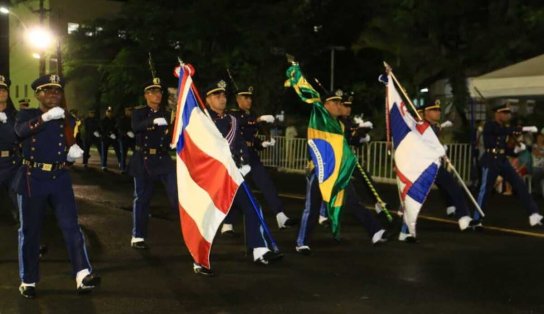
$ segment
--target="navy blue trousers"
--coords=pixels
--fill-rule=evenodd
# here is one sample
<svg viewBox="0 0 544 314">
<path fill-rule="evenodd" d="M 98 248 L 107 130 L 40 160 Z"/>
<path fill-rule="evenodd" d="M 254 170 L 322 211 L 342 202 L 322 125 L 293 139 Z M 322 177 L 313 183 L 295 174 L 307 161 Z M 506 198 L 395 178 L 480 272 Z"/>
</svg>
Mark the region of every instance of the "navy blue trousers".
<svg viewBox="0 0 544 314">
<path fill-rule="evenodd" d="M 119 166 L 121 166 L 121 154 L 118 143 L 116 140 L 112 140 L 108 138 L 109 139 L 103 139 L 101 142 L 101 147 L 100 151 L 101 155 L 101 167 L 107 167 L 107 165 L 108 151 L 110 146 L 113 146 L 115 153 L 116 154 Z M 122 171 L 125 168 L 121 168 Z"/>
<path fill-rule="evenodd" d="M 260 247 L 268 247 L 268 245 L 259 219 L 256 210 L 251 202 L 251 200 L 242 186 L 240 186 L 235 196 L 234 201 L 228 216 L 234 215 L 237 216 L 243 213 L 244 217 L 246 240 L 246 244 L 249 249 Z M 253 202 L 258 206 L 257 201 Z M 256 209 L 260 211 L 260 208 Z"/>
<path fill-rule="evenodd" d="M 447 203 L 452 204 L 456 207 L 455 215 L 458 219 L 464 216 L 469 216 L 470 214 L 465 193 L 453 175 L 446 170 L 445 167 L 442 166 L 438 168 L 438 172 L 434 182 L 439 189 L 446 198 Z"/>
<path fill-rule="evenodd" d="M 322 202 L 322 198 L 318 183 L 317 176 L 314 171 L 307 178 L 307 181 L 305 207 L 302 214 L 299 230 L 296 242 L 296 246 L 309 245 L 312 232 L 318 222 L 318 218 Z M 351 184 L 346 188 L 345 193 L 344 208 L 353 214 L 360 221 L 370 237 L 382 228 L 380 225 L 368 209 L 364 207 L 352 184 Z"/>
<path fill-rule="evenodd" d="M 118 141 L 119 149 L 119 151 L 120 169 L 124 171 L 126 170 L 127 163 L 126 165 L 128 150 L 131 149 L 133 153 L 135 150 L 135 140 L 127 137 L 121 137 Z"/>
<path fill-rule="evenodd" d="M 154 188 L 154 183 L 157 181 L 161 181 L 165 188 L 172 209 L 175 213 L 179 213 L 178 206 L 177 184 L 176 179 L 176 174 L 173 172 L 166 174 L 153 176 L 145 175 L 144 176 L 134 177 L 134 189 L 133 212 L 133 228 L 132 233 L 133 237 L 146 238 L 148 233 L 149 208 Z"/>
<path fill-rule="evenodd" d="M 41 192 L 39 196 L 30 196 L 23 194 L 18 194 L 17 197 L 19 208 L 20 222 L 19 237 L 19 269 L 21 281 L 27 283 L 34 283 L 39 281 L 39 257 L 40 237 L 47 204 L 49 204 L 54 211 L 58 225 L 62 232 L 72 266 L 73 275 L 84 269 L 92 270 L 86 248 L 83 234 L 78 223 L 77 212 L 71 179 L 68 172 L 59 175 L 56 179 L 49 181 L 43 181 L 40 186 Z"/>
<path fill-rule="evenodd" d="M 83 157 L 83 164 L 86 165 L 88 164 L 88 160 L 90 157 L 90 150 L 93 145 L 97 148 L 98 153 L 101 154 L 101 149 L 102 147 L 101 142 L 98 138 L 94 137 L 88 137 L 90 138 L 85 138 L 83 141 L 83 145 L 82 149 L 84 150 Z"/>
<path fill-rule="evenodd" d="M 500 175 L 512 185 L 513 190 L 521 201 L 528 214 L 538 213 L 538 207 L 530 194 L 526 185 L 520 176 L 514 169 L 505 157 L 499 157 L 496 159 L 490 159 L 493 157 L 483 155 L 486 160 L 482 160 L 482 177 L 477 202 L 483 210 L 489 195 L 494 187 L 497 176 Z M 477 220 L 481 218 L 479 212 L 475 210 L 473 218 Z"/>
</svg>

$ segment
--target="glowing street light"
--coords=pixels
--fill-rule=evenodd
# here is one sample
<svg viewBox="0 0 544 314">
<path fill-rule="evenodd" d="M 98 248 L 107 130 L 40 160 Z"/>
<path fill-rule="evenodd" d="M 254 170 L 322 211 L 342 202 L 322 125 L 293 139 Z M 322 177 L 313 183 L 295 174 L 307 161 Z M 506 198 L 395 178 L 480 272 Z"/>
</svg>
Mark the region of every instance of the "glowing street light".
<svg viewBox="0 0 544 314">
<path fill-rule="evenodd" d="M 27 42 L 32 46 L 40 50 L 45 50 L 53 44 L 55 40 L 53 34 L 48 30 L 44 28 L 40 27 L 33 27 L 27 31 Z"/>
<path fill-rule="evenodd" d="M 6 14 L 6 15 L 10 13 L 10 10 L 5 7 L 0 7 L 0 13 L 5 14 Z"/>
<path fill-rule="evenodd" d="M 32 53 L 32 57 L 35 59 L 41 59 L 41 55 L 38 53 Z"/>
</svg>

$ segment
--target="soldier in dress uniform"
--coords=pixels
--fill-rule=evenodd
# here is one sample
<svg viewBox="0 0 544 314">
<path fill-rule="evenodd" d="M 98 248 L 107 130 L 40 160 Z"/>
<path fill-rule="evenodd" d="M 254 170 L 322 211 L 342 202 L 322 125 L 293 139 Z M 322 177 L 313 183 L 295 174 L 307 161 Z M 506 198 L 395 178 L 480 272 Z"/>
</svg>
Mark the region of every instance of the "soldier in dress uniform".
<svg viewBox="0 0 544 314">
<path fill-rule="evenodd" d="M 16 195 L 11 186 L 12 181 L 21 161 L 19 151 L 19 141 L 14 130 L 15 119 L 17 112 L 9 95 L 10 79 L 0 74 L 0 188 L 8 194 L 13 203 L 3 202 L 3 206 L 8 207 L 15 221 L 18 221 L 18 215 Z"/>
<path fill-rule="evenodd" d="M 83 159 L 83 164 L 86 169 L 88 165 L 88 160 L 90 157 L 90 148 L 94 145 L 100 154 L 101 149 L 100 132 L 100 122 L 96 116 L 96 112 L 94 109 L 88 111 L 87 116 L 83 122 L 83 131 L 84 129 L 83 138 L 83 148 L 84 152 Z"/>
<path fill-rule="evenodd" d="M 117 122 L 117 128 L 119 135 L 118 141 L 121 160 L 120 165 L 122 172 L 126 172 L 126 161 L 129 148 L 133 153 L 135 148 L 135 135 L 132 130 L 131 123 L 133 107 L 124 107 L 124 115 Z"/>
<path fill-rule="evenodd" d="M 161 181 L 165 187 L 172 210 L 178 214 L 178 200 L 175 165 L 169 154 L 172 133 L 170 121 L 171 112 L 161 106 L 163 89 L 159 78 L 155 78 L 150 82 L 146 83 L 143 90 L 146 101 L 146 105 L 134 108 L 131 124 L 136 143 L 134 153 L 129 162 L 128 169 L 128 174 L 134 177 L 133 227 L 131 242 L 131 246 L 136 249 L 148 249 L 146 240 L 148 233 L 149 209 L 155 181 Z"/>
<path fill-rule="evenodd" d="M 30 107 L 30 99 L 26 98 L 22 98 L 24 99 L 19 99 L 18 104 L 19 102 L 19 109 L 26 109 Z"/>
<path fill-rule="evenodd" d="M 309 245 L 311 235 L 315 226 L 318 222 L 318 218 L 322 202 L 323 201 L 319 187 L 316 169 L 310 160 L 309 167 L 309 172 L 307 180 L 305 206 L 302 215 L 295 248 L 296 252 L 303 255 L 308 255 L 312 252 Z M 352 181 L 345 190 L 344 208 L 353 214 L 361 223 L 366 230 L 373 244 L 378 244 L 386 241 L 385 233 L 386 231 L 374 217 L 369 210 L 362 206 L 361 200 L 357 194 Z M 326 97 L 323 105 L 331 117 L 338 119 L 345 115 L 345 109 L 342 108 L 344 99 L 344 93 L 340 90 L 336 90 Z"/>
<path fill-rule="evenodd" d="M 493 107 L 494 119 L 485 123 L 483 130 L 483 139 L 485 151 L 480 161 L 482 175 L 479 192 L 477 200 L 481 208 L 484 209 L 489 194 L 492 190 L 498 175 L 500 175 L 511 184 L 514 191 L 520 200 L 528 215 L 529 225 L 533 227 L 542 226 L 543 222 L 539 210 L 526 185 L 520 176 L 511 165 L 507 158 L 508 155 L 514 155 L 525 148 L 523 144 L 517 146 L 513 151 L 507 147 L 507 137 L 514 136 L 523 132 L 530 132 L 535 133 L 539 130 L 533 126 L 519 127 L 507 126 L 511 118 L 511 109 L 508 103 Z M 477 228 L 482 226 L 480 213 L 475 211 L 473 216 L 474 220 L 478 221 Z"/>
<path fill-rule="evenodd" d="M 14 187 L 17 193 L 20 217 L 19 242 L 19 263 L 21 283 L 19 290 L 22 296 L 33 299 L 36 295 L 35 286 L 39 279 L 39 243 L 45 209 L 48 205 L 53 208 L 58 224 L 63 234 L 76 283 L 77 293 L 89 292 L 100 283 L 100 278 L 93 273 L 87 252 L 84 237 L 78 223 L 77 210 L 70 176 L 67 166 L 82 156 L 83 152 L 75 142 L 72 135 L 75 120 L 60 106 L 63 92 L 64 80 L 57 75 L 46 75 L 35 80 L 31 85 L 40 104 L 39 108 L 25 109 L 18 113 L 15 125 L 15 131 L 22 141 L 22 165 L 18 170 L 14 180 Z"/>
<path fill-rule="evenodd" d="M 109 147 L 113 146 L 118 162 L 118 164 L 121 170 L 125 170 L 121 166 L 121 156 L 117 139 L 118 135 L 112 107 L 109 106 L 105 113 L 105 117 L 101 120 L 100 124 L 101 138 L 101 170 L 106 172 L 107 168 L 107 162 Z"/>
<path fill-rule="evenodd" d="M 253 86 L 236 91 L 236 101 L 239 108 L 230 112 L 235 116 L 239 122 L 240 133 L 248 149 L 248 163 L 252 167 L 248 177 L 253 182 L 262 193 L 268 205 L 275 214 L 278 226 L 281 230 L 289 226 L 296 225 L 296 221 L 287 217 L 285 213 L 283 204 L 278 195 L 276 188 L 267 171 L 261 162 L 258 151 L 275 145 L 275 141 L 273 138 L 263 141 L 257 137 L 259 124 L 266 123 L 273 123 L 275 119 L 273 115 L 265 115 L 257 117 L 251 110 L 253 102 Z M 222 232 L 229 228 L 232 230 L 232 226 L 228 220 L 223 226 Z"/>
<path fill-rule="evenodd" d="M 459 229 L 463 231 L 475 224 L 470 216 L 470 212 L 466 194 L 463 190 L 455 177 L 448 170 L 448 166 L 445 160 L 442 160 L 434 182 L 440 191 L 445 197 L 448 205 L 453 205 L 456 209 L 454 214 L 458 221 Z M 442 127 L 441 122 L 441 107 L 440 100 L 432 101 L 417 109 L 423 120 L 422 125 L 430 126 L 438 138 Z M 399 236 L 399 241 L 414 242 L 414 239 L 410 234 L 407 227 L 404 223 Z"/>
<path fill-rule="evenodd" d="M 249 165 L 249 152 L 240 131 L 238 119 L 225 111 L 227 102 L 226 93 L 226 83 L 223 79 L 212 84 L 205 90 L 206 100 L 210 116 L 219 130 L 228 141 L 233 158 L 243 175 L 247 175 L 251 168 Z M 241 211 L 245 217 L 246 244 L 252 255 L 254 263 L 266 265 L 282 258 L 283 254 L 272 251 L 268 248 L 268 244 L 263 233 L 257 213 L 244 189 L 240 188 L 237 192 L 232 207 L 230 211 Z M 194 270 L 196 274 L 208 275 L 212 274 L 211 270 L 207 269 L 200 265 L 194 264 Z"/>
</svg>

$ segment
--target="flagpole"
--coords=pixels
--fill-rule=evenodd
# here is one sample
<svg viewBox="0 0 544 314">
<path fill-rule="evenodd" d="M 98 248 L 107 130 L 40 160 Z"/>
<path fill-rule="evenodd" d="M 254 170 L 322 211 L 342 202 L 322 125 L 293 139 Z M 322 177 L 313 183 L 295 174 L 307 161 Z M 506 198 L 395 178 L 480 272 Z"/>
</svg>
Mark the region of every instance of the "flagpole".
<svg viewBox="0 0 544 314">
<path fill-rule="evenodd" d="M 244 181 L 241 185 L 243 186 L 244 190 L 246 193 L 259 220 L 264 232 L 270 241 L 270 245 L 271 245 L 274 252 L 278 253 L 279 249 L 275 241 L 272 236 L 270 231 L 264 219 L 262 212 L 259 207 L 258 207 L 254 198 L 251 192 L 248 188 L 246 182 Z"/>
<path fill-rule="evenodd" d="M 419 121 L 423 120 L 419 114 L 415 106 L 410 99 L 407 94 L 405 90 L 401 84 L 398 81 L 392 70 L 392 69 L 384 60 L 384 65 L 386 69 L 386 71 L 393 79 L 401 91 L 407 101 L 410 105 L 412 109 L 415 113 Z"/>
<path fill-rule="evenodd" d="M 472 195 L 472 194 L 457 171 L 454 166 L 446 155 L 443 156 L 448 165 L 452 170 L 469 198 L 475 207 L 484 218 L 485 215 L 480 207 Z M 413 110 L 417 116 L 419 121 L 423 120 L 416 109 L 414 105 L 406 93 L 402 85 L 399 83 L 394 74 L 391 67 L 384 61 L 384 65 L 387 73 L 391 76 L 401 91 Z"/>
<path fill-rule="evenodd" d="M 466 185 L 458 172 L 450 160 L 447 156 L 444 156 L 445 161 L 452 170 L 458 180 L 465 191 L 467 195 L 471 201 L 482 217 L 486 217 L 483 211 L 479 205 Z"/>
<path fill-rule="evenodd" d="M 380 205 L 382 206 L 382 210 L 383 210 L 389 222 L 392 222 L 393 219 L 390 213 L 387 209 L 386 207 L 386 203 L 382 200 L 376 189 L 372 183 L 364 170 L 358 161 L 356 161 L 356 164 L 358 169 L 370 190 L 377 200 Z"/>
</svg>

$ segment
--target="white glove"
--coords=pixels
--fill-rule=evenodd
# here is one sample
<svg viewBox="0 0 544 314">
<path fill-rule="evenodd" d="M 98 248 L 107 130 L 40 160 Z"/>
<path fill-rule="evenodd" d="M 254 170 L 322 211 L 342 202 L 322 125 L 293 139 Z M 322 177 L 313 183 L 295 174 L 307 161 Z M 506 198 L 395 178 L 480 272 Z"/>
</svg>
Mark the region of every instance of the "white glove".
<svg viewBox="0 0 544 314">
<path fill-rule="evenodd" d="M 447 145 L 444 144 L 443 147 L 445 152 L 447 152 L 448 148 Z"/>
<path fill-rule="evenodd" d="M 110 134 L 109 138 L 110 137 L 113 141 L 114 140 L 116 139 L 116 135 L 114 134 Z"/>
<path fill-rule="evenodd" d="M 448 128 L 453 126 L 453 123 L 450 121 L 448 120 L 444 122 L 439 126 L 442 128 Z"/>
<path fill-rule="evenodd" d="M 162 118 L 155 118 L 153 121 L 154 124 L 158 126 L 164 126 L 169 124 L 167 123 L 166 119 L 161 117 Z"/>
<path fill-rule="evenodd" d="M 82 157 L 84 152 L 77 144 L 73 144 L 70 148 L 67 155 L 67 161 L 72 162 L 73 162 L 77 159 Z"/>
<path fill-rule="evenodd" d="M 365 137 L 360 139 L 359 142 L 362 143 L 366 143 L 370 142 L 370 138 L 371 139 L 369 134 L 368 135 L 367 133 Z"/>
<path fill-rule="evenodd" d="M 132 131 L 129 131 L 127 132 L 126 133 L 129 138 L 134 138 L 135 136 L 133 132 Z"/>
<path fill-rule="evenodd" d="M 243 166 L 239 168 L 239 170 L 242 175 L 243 176 L 247 175 L 251 170 L 251 166 L 246 164 L 245 165 L 241 165 Z"/>
<path fill-rule="evenodd" d="M 0 112 L 0 122 L 2 123 L 6 123 L 7 121 L 7 116 L 5 112 Z"/>
<path fill-rule="evenodd" d="M 538 128 L 535 126 L 524 126 L 523 128 L 522 126 L 522 131 L 525 132 L 536 133 L 538 132 Z"/>
<path fill-rule="evenodd" d="M 273 123 L 275 120 L 274 116 L 270 115 L 263 115 L 259 117 L 258 117 L 257 121 L 260 121 L 269 123 Z"/>
<path fill-rule="evenodd" d="M 283 122 L 284 120 L 284 111 L 281 111 L 279 115 L 278 113 L 275 118 L 280 122 Z"/>
<path fill-rule="evenodd" d="M 524 143 L 520 143 L 518 147 L 517 145 L 514 149 L 514 153 L 516 153 L 516 154 L 526 149 L 526 145 Z"/>
<path fill-rule="evenodd" d="M 263 141 L 261 145 L 262 145 L 263 148 L 265 148 L 269 147 L 274 146 L 276 142 L 274 138 L 270 138 L 272 139 L 269 141 Z"/>
<path fill-rule="evenodd" d="M 52 120 L 60 119 L 65 117 L 65 112 L 63 108 L 59 107 L 55 107 L 42 114 L 42 120 L 45 122 Z"/>
<path fill-rule="evenodd" d="M 93 132 L 93 135 L 98 138 L 100 137 L 100 135 L 98 131 L 94 131 L 96 132 Z"/>
<path fill-rule="evenodd" d="M 360 128 L 364 128 L 373 129 L 373 123 L 370 121 L 365 121 L 358 125 Z"/>
<path fill-rule="evenodd" d="M 355 124 L 360 125 L 364 123 L 363 119 L 359 116 L 355 116 L 354 115 L 353 120 L 355 123 Z"/>
</svg>

